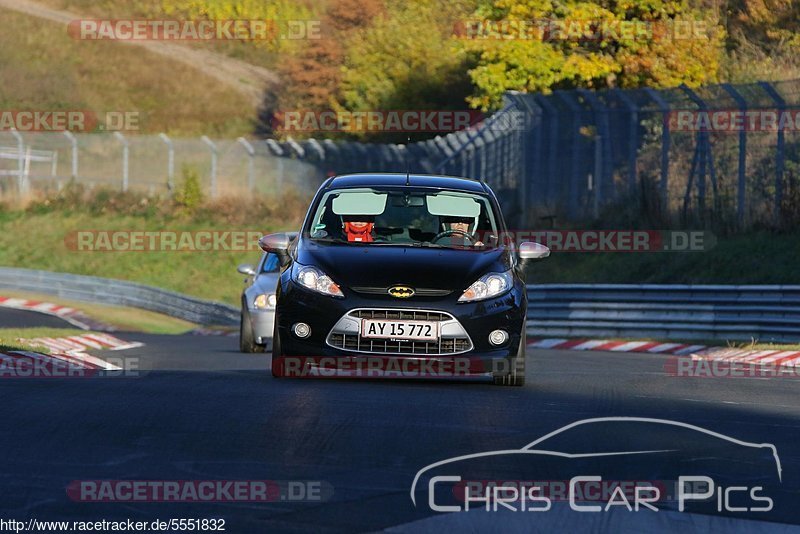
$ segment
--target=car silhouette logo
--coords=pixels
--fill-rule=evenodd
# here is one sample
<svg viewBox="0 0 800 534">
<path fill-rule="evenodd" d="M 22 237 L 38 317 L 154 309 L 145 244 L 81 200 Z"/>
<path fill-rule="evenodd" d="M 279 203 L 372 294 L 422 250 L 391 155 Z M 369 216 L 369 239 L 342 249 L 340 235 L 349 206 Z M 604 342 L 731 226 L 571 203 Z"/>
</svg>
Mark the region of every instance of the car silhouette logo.
<svg viewBox="0 0 800 534">
<path fill-rule="evenodd" d="M 415 294 L 415 290 L 413 288 L 406 286 L 393 286 L 388 289 L 388 293 L 392 296 L 396 298 L 410 298 Z"/>
</svg>

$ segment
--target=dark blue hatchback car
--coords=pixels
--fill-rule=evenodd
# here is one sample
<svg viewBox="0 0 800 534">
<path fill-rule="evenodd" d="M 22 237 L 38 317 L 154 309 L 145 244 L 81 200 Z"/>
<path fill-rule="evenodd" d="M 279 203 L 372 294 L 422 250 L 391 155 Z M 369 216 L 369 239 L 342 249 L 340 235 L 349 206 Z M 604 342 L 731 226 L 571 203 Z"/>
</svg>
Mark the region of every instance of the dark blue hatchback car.
<svg viewBox="0 0 800 534">
<path fill-rule="evenodd" d="M 525 373 L 526 292 L 522 273 L 527 260 L 549 256 L 549 249 L 536 243 L 515 244 L 507 229 L 494 193 L 484 182 L 454 177 L 396 174 L 356 174 L 330 178 L 317 190 L 296 240 L 285 234 L 272 234 L 261 238 L 260 247 L 279 256 L 282 268 L 278 284 L 272 365 L 273 376 L 329 376 L 332 369 L 337 376 L 349 376 L 346 371 L 362 372 L 357 376 L 393 376 L 386 369 L 399 370 L 399 376 L 455 376 L 485 379 L 503 385 L 524 385 Z"/>
</svg>

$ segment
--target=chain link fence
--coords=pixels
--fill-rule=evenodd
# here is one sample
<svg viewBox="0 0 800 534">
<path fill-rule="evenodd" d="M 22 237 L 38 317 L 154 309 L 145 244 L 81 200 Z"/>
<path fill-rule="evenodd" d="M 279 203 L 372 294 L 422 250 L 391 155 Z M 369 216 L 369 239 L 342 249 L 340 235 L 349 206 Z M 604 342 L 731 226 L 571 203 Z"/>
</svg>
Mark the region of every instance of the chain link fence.
<svg viewBox="0 0 800 534">
<path fill-rule="evenodd" d="M 19 132 L 0 130 L 0 196 L 11 197 L 36 191 L 58 191 L 71 180 L 89 187 L 103 187 L 121 190 L 139 191 L 153 195 L 168 195 L 181 185 L 185 173 L 191 171 L 197 174 L 204 192 L 211 197 L 246 194 L 280 194 L 287 186 L 302 190 L 315 189 L 320 182 L 320 170 L 312 164 L 301 160 L 276 157 L 263 140 L 191 138 L 171 138 L 165 135 L 124 135 L 120 133 Z"/>
<path fill-rule="evenodd" d="M 438 173 L 483 179 L 497 192 L 508 219 L 524 227 L 540 226 L 544 219 L 582 223 L 590 220 L 665 228 L 685 226 L 735 230 L 756 227 L 791 227 L 800 223 L 800 80 L 769 83 L 763 82 L 734 86 L 727 84 L 697 88 L 556 91 L 550 94 L 507 93 L 504 108 L 470 129 L 408 144 L 383 144 L 311 139 L 260 140 L 170 139 L 164 135 L 145 135 L 0 132 L 0 193 L 7 194 L 62 187 L 68 181 L 162 194 L 179 184 L 183 168 L 196 168 L 208 196 L 279 192 L 287 185 L 312 192 L 325 176 L 354 172 Z"/>
<path fill-rule="evenodd" d="M 508 218 L 519 225 L 540 225 L 543 218 L 582 222 L 600 219 L 659 227 L 698 226 L 732 230 L 755 227 L 792 227 L 800 222 L 800 80 L 712 86 L 693 89 L 685 86 L 664 90 L 643 89 L 590 91 L 586 90 L 554 91 L 551 95 L 507 93 L 504 108 L 472 129 L 410 144 L 371 144 L 310 139 L 269 144 L 276 156 L 310 162 L 327 175 L 376 171 L 438 173 L 484 179 L 498 194 Z"/>
</svg>

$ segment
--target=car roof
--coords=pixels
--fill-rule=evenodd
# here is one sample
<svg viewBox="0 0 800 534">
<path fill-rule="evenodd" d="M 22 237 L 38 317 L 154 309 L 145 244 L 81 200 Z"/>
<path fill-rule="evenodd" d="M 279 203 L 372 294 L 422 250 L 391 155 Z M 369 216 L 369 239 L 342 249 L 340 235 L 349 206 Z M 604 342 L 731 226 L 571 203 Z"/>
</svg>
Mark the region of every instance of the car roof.
<svg viewBox="0 0 800 534">
<path fill-rule="evenodd" d="M 327 186 L 328 189 L 335 188 L 365 187 L 378 186 L 400 186 L 409 185 L 413 187 L 427 187 L 445 190 L 481 193 L 486 193 L 489 189 L 483 183 L 474 179 L 448 176 L 395 173 L 360 173 L 356 174 L 349 174 L 333 177 Z"/>
</svg>

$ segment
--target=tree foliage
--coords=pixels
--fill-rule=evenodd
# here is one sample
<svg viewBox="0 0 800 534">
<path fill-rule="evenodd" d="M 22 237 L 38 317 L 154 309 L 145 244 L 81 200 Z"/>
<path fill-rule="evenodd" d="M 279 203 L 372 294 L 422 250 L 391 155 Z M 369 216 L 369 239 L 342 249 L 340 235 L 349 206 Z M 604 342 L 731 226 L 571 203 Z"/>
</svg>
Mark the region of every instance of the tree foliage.
<svg viewBox="0 0 800 534">
<path fill-rule="evenodd" d="M 692 10 L 685 0 L 601 0 L 592 2 L 569 0 L 557 3 L 546 0 L 494 0 L 478 8 L 462 32 L 463 47 L 475 58 L 476 65 L 469 71 L 476 91 L 469 101 L 473 106 L 488 109 L 498 107 L 505 91 L 548 91 L 560 88 L 586 87 L 591 88 L 618 87 L 667 87 L 685 83 L 692 86 L 715 81 L 723 48 L 724 29 L 716 20 L 709 20 L 698 10 Z"/>
<path fill-rule="evenodd" d="M 329 0 L 326 11 L 320 21 L 321 39 L 309 39 L 298 53 L 280 66 L 281 75 L 286 81 L 280 100 L 282 104 L 291 108 L 300 108 L 320 111 L 336 107 L 339 100 L 342 66 L 345 56 L 345 44 L 351 37 L 364 29 L 384 8 L 381 0 Z"/>
<path fill-rule="evenodd" d="M 800 48 L 800 3 L 795 0 L 734 0 L 729 7 L 730 12 L 728 26 L 734 42 L 746 39 L 757 42 L 762 48 L 768 50 L 785 45 L 796 50 Z"/>
<path fill-rule="evenodd" d="M 287 32 L 286 21 L 304 21 L 316 18 L 315 10 L 304 2 L 299 2 L 295 0 L 163 0 L 163 11 L 167 15 L 214 20 L 259 20 L 268 21 L 274 25 L 269 28 L 274 34 L 275 38 L 247 41 L 249 45 L 271 51 L 289 53 L 296 52 L 299 47 L 297 40 L 285 39 L 280 38 L 281 34 Z"/>
<path fill-rule="evenodd" d="M 348 44 L 342 79 L 342 105 L 348 110 L 389 109 L 450 109 L 464 106 L 464 99 L 471 89 L 467 73 L 466 56 L 451 38 L 453 24 L 464 5 L 444 0 L 412 0 L 407 2 L 393 4 L 364 31 L 352 36 Z"/>
</svg>

